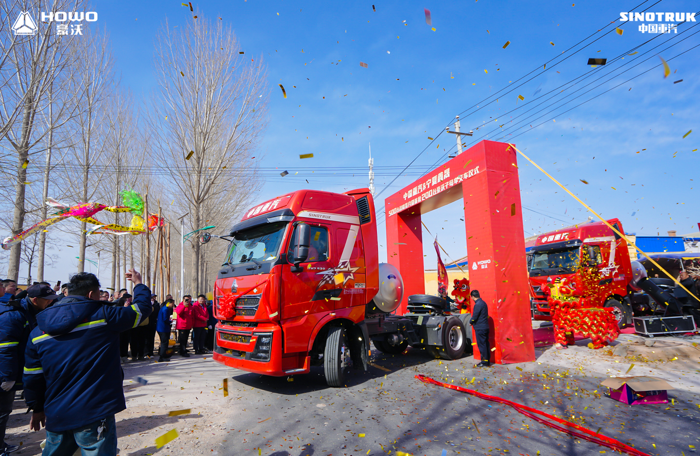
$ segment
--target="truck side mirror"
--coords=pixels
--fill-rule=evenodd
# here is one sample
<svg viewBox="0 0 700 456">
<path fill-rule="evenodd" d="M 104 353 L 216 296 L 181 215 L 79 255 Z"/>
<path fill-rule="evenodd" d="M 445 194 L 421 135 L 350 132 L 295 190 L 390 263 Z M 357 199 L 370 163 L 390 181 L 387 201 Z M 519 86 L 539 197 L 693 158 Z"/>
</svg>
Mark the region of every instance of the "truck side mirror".
<svg viewBox="0 0 700 456">
<path fill-rule="evenodd" d="M 588 251 L 587 266 L 591 267 L 595 267 L 598 265 L 595 251 L 592 246 L 588 246 Z"/>
<path fill-rule="evenodd" d="M 294 266 L 292 269 L 293 272 L 300 272 L 301 270 L 299 264 L 307 260 L 309 254 L 310 238 L 311 227 L 306 224 L 299 224 L 296 228 L 296 235 L 294 240 L 293 261 Z"/>
</svg>

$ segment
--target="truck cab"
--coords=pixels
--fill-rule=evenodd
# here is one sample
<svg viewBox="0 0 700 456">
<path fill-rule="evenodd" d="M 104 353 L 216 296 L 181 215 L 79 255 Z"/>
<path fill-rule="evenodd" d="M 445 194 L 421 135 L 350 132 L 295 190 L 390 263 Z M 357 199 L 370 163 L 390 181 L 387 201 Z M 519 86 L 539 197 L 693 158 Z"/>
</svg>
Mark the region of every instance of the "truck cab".
<svg viewBox="0 0 700 456">
<path fill-rule="evenodd" d="M 590 298 L 592 305 L 598 307 L 612 307 L 620 326 L 631 322 L 632 312 L 627 298 L 631 291 L 628 284 L 632 278 L 631 263 L 626 241 L 602 222 L 591 222 L 539 235 L 529 254 L 528 267 L 533 318 L 537 320 L 552 320 L 543 287 L 565 278 L 586 296 Z M 621 222 L 617 219 L 612 219 L 607 222 L 616 228 L 620 233 L 624 233 Z"/>
<path fill-rule="evenodd" d="M 265 202 L 250 209 L 225 237 L 231 240 L 224 263 L 219 271 L 214 294 L 214 313 L 219 322 L 215 330 L 215 349 L 213 357 L 216 361 L 235 368 L 273 376 L 282 376 L 309 372 L 311 366 L 322 361 L 327 339 L 333 334 L 338 351 L 335 355 L 338 363 L 344 363 L 349 347 L 357 364 L 365 363 L 370 341 L 364 329 L 365 306 L 379 290 L 377 230 L 373 200 L 367 188 L 341 194 L 311 190 L 300 190 Z"/>
</svg>

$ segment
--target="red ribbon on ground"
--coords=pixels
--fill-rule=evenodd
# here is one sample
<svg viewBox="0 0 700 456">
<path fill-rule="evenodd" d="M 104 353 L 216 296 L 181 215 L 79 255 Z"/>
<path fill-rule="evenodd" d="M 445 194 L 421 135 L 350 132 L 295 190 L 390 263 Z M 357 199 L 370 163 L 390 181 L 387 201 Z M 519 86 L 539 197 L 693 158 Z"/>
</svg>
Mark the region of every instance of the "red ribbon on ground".
<svg viewBox="0 0 700 456">
<path fill-rule="evenodd" d="M 512 407 L 520 413 L 536 421 L 565 433 L 609 448 L 613 450 L 626 453 L 635 456 L 650 456 L 645 453 L 612 438 L 594 432 L 577 424 L 562 419 L 525 405 L 516 403 L 509 400 L 494 396 L 487 395 L 476 391 L 438 381 L 422 375 L 415 375 L 417 379 L 425 383 L 431 383 L 435 385 L 469 394 L 485 400 L 504 404 Z"/>
</svg>

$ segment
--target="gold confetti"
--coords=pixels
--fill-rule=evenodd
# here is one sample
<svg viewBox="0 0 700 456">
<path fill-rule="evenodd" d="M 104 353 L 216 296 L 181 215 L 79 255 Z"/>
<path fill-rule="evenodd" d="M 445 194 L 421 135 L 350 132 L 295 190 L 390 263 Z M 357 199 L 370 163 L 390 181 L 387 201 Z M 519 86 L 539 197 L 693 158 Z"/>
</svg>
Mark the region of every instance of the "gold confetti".
<svg viewBox="0 0 700 456">
<path fill-rule="evenodd" d="M 194 151 L 190 151 L 186 157 L 185 158 L 186 160 L 190 160 L 193 155 L 194 155 Z"/>
<path fill-rule="evenodd" d="M 168 415 L 169 416 L 175 416 L 186 415 L 191 413 L 191 409 L 181 409 L 183 410 L 178 410 L 170 411 Z"/>
<path fill-rule="evenodd" d="M 174 429 L 155 439 L 156 447 L 158 449 L 162 447 L 175 439 L 179 436 L 178 431 L 175 429 Z"/>
<path fill-rule="evenodd" d="M 684 140 L 688 135 L 692 133 L 692 129 L 688 131 L 683 137 Z"/>
<path fill-rule="evenodd" d="M 475 428 L 480 435 L 480 432 L 478 428 L 474 419 L 472 419 L 472 422 Z"/>
<path fill-rule="evenodd" d="M 635 365 L 636 364 L 631 364 L 627 371 L 626 372 L 627 375 L 632 369 Z"/>
<path fill-rule="evenodd" d="M 550 41 L 550 43 L 553 47 L 554 46 L 556 45 L 554 43 Z"/>
<path fill-rule="evenodd" d="M 617 29 L 616 27 L 616 33 L 621 36 L 623 35 L 623 30 L 618 27 Z"/>
<path fill-rule="evenodd" d="M 309 153 L 307 154 L 300 154 L 300 159 L 302 159 L 313 158 L 314 154 L 313 153 Z"/>
<path fill-rule="evenodd" d="M 582 179 L 580 179 L 581 182 L 587 185 L 589 184 L 586 180 Z"/>
<path fill-rule="evenodd" d="M 223 391 L 224 397 L 227 397 L 229 395 L 228 388 L 228 380 L 227 378 L 223 380 Z"/>
<path fill-rule="evenodd" d="M 29 165 L 29 160 L 27 159 L 26 158 L 22 165 L 22 169 L 27 169 L 28 163 Z"/>
<path fill-rule="evenodd" d="M 279 85 L 281 89 L 283 94 L 283 98 L 287 99 L 287 95 L 285 90 L 282 84 L 279 84 Z"/>
<path fill-rule="evenodd" d="M 664 70 L 664 78 L 667 78 L 670 74 L 671 73 L 670 68 L 666 61 L 660 56 L 659 57 L 662 62 Z"/>
<path fill-rule="evenodd" d="M 505 49 L 509 46 L 511 42 L 509 41 L 508 41 L 503 45 L 503 49 Z"/>
<path fill-rule="evenodd" d="M 521 99 L 519 100 L 524 101 L 524 97 L 522 95 L 518 95 L 518 99 Z"/>
<path fill-rule="evenodd" d="M 184 72 L 180 71 L 181 74 L 184 78 L 184 75 L 185 77 Z"/>
<path fill-rule="evenodd" d="M 365 434 L 364 433 L 360 433 L 359 435 L 358 433 L 358 437 L 363 438 L 365 437 Z"/>
</svg>

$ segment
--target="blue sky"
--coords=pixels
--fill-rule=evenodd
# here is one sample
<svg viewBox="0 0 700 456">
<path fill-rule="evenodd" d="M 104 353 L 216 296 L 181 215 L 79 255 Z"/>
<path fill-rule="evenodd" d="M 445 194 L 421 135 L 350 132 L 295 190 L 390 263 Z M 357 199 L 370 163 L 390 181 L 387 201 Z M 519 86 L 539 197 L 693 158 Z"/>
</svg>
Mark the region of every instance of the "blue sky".
<svg viewBox="0 0 700 456">
<path fill-rule="evenodd" d="M 620 25 L 624 35 L 602 32 L 589 39 L 589 46 L 559 64 L 565 50 L 619 18 L 620 11 L 629 11 L 643 0 L 607 2 L 436 1 L 300 2 L 274 1 L 216 1 L 192 2 L 198 16 L 224 20 L 233 27 L 246 57 L 266 64 L 270 91 L 269 122 L 257 155 L 260 167 L 290 171 L 284 178 L 269 172 L 258 202 L 304 187 L 338 192 L 367 185 L 368 143 L 375 159 L 376 186 L 379 191 L 425 148 L 412 167 L 383 192 L 376 203 L 381 209 L 383 198 L 409 184 L 437 163 L 444 163 L 448 149 L 456 144 L 453 136 L 434 139 L 456 115 L 478 104 L 480 111 L 462 117 L 462 130 L 476 129 L 473 141 L 502 124 L 502 129 L 485 137 L 512 139 L 519 148 L 605 217 L 620 217 L 626 231 L 649 236 L 675 229 L 680 234 L 698 231 L 700 219 L 700 151 L 700 124 L 695 102 L 699 96 L 700 52 L 700 34 L 681 40 L 700 30 L 693 21 L 640 47 L 637 55 L 625 53 L 655 36 L 638 31 L 639 22 Z M 178 2 L 99 2 L 94 9 L 109 33 L 122 83 L 140 99 L 156 88 L 152 65 L 154 36 L 167 18 L 171 26 L 183 26 L 194 15 Z M 585 220 L 590 214 L 541 173 L 519 161 L 526 236 Z M 424 216 L 424 221 L 453 259 L 466 255 L 463 218 L 459 202 Z M 646 59 L 650 59 L 539 120 L 526 117 L 523 130 L 508 130 L 510 120 L 533 106 L 529 103 L 551 91 L 556 100 L 602 76 L 617 74 Z M 696 1 L 648 1 L 640 8 L 655 12 L 683 12 L 697 9 Z M 482 101 L 502 89 L 515 86 L 517 80 L 554 58 L 545 71 L 486 107 Z M 647 73 L 567 113 L 559 113 L 649 69 Z M 588 58 L 612 58 L 625 55 L 623 59 L 595 69 L 587 65 Z M 426 267 L 434 268 L 436 258 L 429 243 L 425 245 Z M 589 76 L 562 94 L 560 84 Z M 659 56 L 668 60 L 672 75 L 664 77 Z M 386 258 L 383 224 L 380 228 L 381 257 Z M 426 24 L 424 8 L 431 10 L 432 27 Z M 299 160 L 303 153 L 314 153 L 314 159 Z M 283 98 L 278 83 L 284 85 L 288 98 Z M 600 84 L 599 80 L 581 92 Z M 329 170 L 324 167 L 353 168 Z"/>
</svg>

